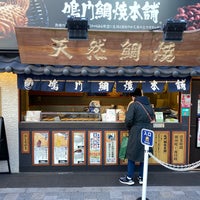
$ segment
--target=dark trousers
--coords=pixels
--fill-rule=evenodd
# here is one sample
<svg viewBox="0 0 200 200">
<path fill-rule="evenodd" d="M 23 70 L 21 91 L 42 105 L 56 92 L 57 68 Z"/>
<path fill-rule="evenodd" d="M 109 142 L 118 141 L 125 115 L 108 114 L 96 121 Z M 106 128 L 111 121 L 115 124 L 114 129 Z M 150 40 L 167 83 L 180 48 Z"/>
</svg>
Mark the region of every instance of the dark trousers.
<svg viewBox="0 0 200 200">
<path fill-rule="evenodd" d="M 128 164 L 127 169 L 128 167 L 128 172 L 127 176 L 131 178 L 134 178 L 135 169 L 135 165 L 136 166 L 134 161 L 128 160 Z M 140 162 L 139 169 L 139 176 L 142 177 L 143 177 L 143 173 L 144 163 L 142 162 Z"/>
</svg>

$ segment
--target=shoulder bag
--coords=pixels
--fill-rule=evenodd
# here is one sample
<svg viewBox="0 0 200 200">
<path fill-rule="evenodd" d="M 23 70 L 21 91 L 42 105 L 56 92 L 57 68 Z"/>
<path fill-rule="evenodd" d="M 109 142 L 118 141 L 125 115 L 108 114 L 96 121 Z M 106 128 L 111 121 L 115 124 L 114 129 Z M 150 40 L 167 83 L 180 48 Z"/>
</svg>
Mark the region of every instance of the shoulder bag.
<svg viewBox="0 0 200 200">
<path fill-rule="evenodd" d="M 143 105 L 143 104 L 138 101 L 134 102 L 137 103 L 140 105 L 141 105 L 141 106 L 144 110 L 148 116 L 150 120 L 151 123 L 154 123 L 155 121 L 155 119 L 152 119 L 149 113 Z"/>
</svg>

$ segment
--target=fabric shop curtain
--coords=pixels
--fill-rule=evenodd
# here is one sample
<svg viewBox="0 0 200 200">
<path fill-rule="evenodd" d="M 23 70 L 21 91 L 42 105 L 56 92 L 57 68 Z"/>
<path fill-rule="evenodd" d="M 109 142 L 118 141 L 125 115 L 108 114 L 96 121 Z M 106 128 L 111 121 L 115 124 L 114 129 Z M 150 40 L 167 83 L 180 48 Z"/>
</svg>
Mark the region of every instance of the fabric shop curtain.
<svg viewBox="0 0 200 200">
<path fill-rule="evenodd" d="M 45 76 L 23 75 L 18 75 L 18 88 L 22 90 L 46 91 L 61 92 L 78 92 L 99 93 L 103 93 L 112 92 L 114 88 L 117 92 L 126 93 L 130 93 L 134 91 L 136 87 L 141 86 L 144 93 L 154 93 L 152 92 L 161 93 L 167 87 L 168 92 L 181 92 L 189 90 L 190 83 L 190 79 L 182 78 L 166 78 L 168 79 L 151 77 L 150 78 L 138 77 L 76 77 L 58 76 L 60 77 L 52 76 Z"/>
</svg>

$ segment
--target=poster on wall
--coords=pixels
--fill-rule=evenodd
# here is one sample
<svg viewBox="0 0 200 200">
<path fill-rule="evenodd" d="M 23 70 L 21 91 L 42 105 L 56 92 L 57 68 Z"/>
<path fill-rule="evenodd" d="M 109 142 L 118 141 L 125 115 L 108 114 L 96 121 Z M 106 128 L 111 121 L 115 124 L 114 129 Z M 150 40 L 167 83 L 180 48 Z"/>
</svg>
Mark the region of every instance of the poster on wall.
<svg viewBox="0 0 200 200">
<path fill-rule="evenodd" d="M 181 94 L 181 107 L 184 108 L 190 108 L 191 104 L 191 95 L 189 94 Z"/>
<path fill-rule="evenodd" d="M 33 131 L 32 134 L 33 140 L 32 138 L 33 144 L 33 165 L 48 165 L 49 163 L 49 132 L 42 131 L 42 132 Z"/>
<path fill-rule="evenodd" d="M 171 155 L 172 160 L 172 164 L 185 164 L 186 160 L 186 132 L 184 131 L 173 131 L 172 134 L 172 153 L 171 151 L 172 157 Z"/>
<path fill-rule="evenodd" d="M 86 163 L 85 145 L 86 141 L 85 136 L 85 131 L 72 131 L 72 138 L 73 140 L 72 145 L 73 145 L 72 149 L 73 153 L 73 157 L 72 161 L 73 165 L 85 165 Z"/>
<path fill-rule="evenodd" d="M 69 132 L 67 131 L 54 131 L 53 134 L 53 165 L 68 165 L 69 163 Z"/>
<path fill-rule="evenodd" d="M 191 102 L 191 95 L 189 94 L 181 94 L 181 110 L 182 116 L 190 116 L 190 112 Z"/>
<path fill-rule="evenodd" d="M 104 152 L 105 158 L 105 165 L 116 165 L 118 161 L 118 138 L 117 131 L 105 131 L 104 133 L 105 141 L 104 139 L 105 150 L 105 154 Z"/>
<path fill-rule="evenodd" d="M 154 139 L 153 154 L 156 157 L 160 160 L 166 163 L 169 163 L 170 161 L 170 132 L 168 131 L 155 131 Z M 149 158 L 149 163 L 153 164 L 157 164 L 157 163 L 153 158 Z"/>
<path fill-rule="evenodd" d="M 88 144 L 89 144 L 88 153 L 88 164 L 91 165 L 98 165 L 102 164 L 102 132 L 100 131 L 89 131 Z"/>
<path fill-rule="evenodd" d="M 24 153 L 22 154 L 26 153 L 30 153 L 30 132 L 28 131 L 21 131 L 21 153 Z"/>
<path fill-rule="evenodd" d="M 18 49 L 15 33 L 15 27 L 34 27 L 40 27 L 65 28 L 68 17 L 79 17 L 88 19 L 89 28 L 92 30 L 117 30 L 121 31 L 144 30 L 156 30 L 161 29 L 168 19 L 186 19 L 188 22 L 188 30 L 195 30 L 200 28 L 199 15 L 199 0 L 170 0 L 166 1 L 154 0 L 139 0 L 131 1 L 117 0 L 119 1 L 111 0 L 67 0 L 61 0 L 57 1 L 53 0 L 20 0 L 16 1 L 0 0 L 0 13 L 1 17 L 0 22 L 0 49 Z"/>
</svg>

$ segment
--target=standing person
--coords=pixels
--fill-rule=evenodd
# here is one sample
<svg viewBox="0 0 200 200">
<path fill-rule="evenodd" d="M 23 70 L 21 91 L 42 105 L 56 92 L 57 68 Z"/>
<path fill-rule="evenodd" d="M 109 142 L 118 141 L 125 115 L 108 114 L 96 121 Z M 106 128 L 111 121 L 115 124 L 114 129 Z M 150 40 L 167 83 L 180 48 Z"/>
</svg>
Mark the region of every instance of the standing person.
<svg viewBox="0 0 200 200">
<path fill-rule="evenodd" d="M 153 127 L 151 121 L 155 118 L 153 109 L 150 103 L 150 102 L 146 96 L 142 96 L 142 92 L 140 88 L 136 88 L 134 92 L 132 94 L 131 92 L 132 99 L 127 108 L 126 116 L 125 119 L 125 123 L 126 127 L 129 131 L 129 136 L 126 154 L 126 158 L 128 159 L 127 174 L 126 176 L 122 177 L 119 178 L 119 180 L 122 184 L 133 185 L 134 185 L 135 162 L 139 162 L 140 163 L 139 170 L 139 176 L 137 177 L 139 184 L 143 184 L 143 180 L 144 152 L 144 146 L 141 142 L 141 130 L 144 128 L 148 129 L 152 129 Z"/>
</svg>

